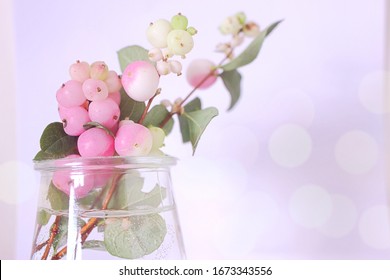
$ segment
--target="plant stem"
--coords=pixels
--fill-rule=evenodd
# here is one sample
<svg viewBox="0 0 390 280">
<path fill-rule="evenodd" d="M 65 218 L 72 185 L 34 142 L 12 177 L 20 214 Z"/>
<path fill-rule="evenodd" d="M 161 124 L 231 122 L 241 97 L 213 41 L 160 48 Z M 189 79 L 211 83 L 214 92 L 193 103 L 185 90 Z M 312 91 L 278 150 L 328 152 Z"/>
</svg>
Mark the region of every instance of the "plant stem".
<svg viewBox="0 0 390 280">
<path fill-rule="evenodd" d="M 142 124 L 152 103 L 153 99 L 159 94 L 160 94 L 161 90 L 160 88 L 158 89 L 157 89 L 156 93 L 149 99 L 147 104 L 143 112 L 139 121 L 137 122 L 140 124 Z"/>
<path fill-rule="evenodd" d="M 165 126 L 175 113 L 171 112 L 168 113 L 170 114 L 166 115 L 166 116 L 160 124 L 159 127 L 162 128 Z"/>
<path fill-rule="evenodd" d="M 46 240 L 46 241 L 36 246 L 34 252 L 32 253 L 34 253 L 40 250 L 46 245 L 48 244 L 49 240 Z"/>
<path fill-rule="evenodd" d="M 46 260 L 48 256 L 52 245 L 54 241 L 54 239 L 58 232 L 59 228 L 59 224 L 61 220 L 62 217 L 57 215 L 54 223 L 51 229 L 50 236 L 47 242 L 46 247 L 41 259 L 44 260 Z"/>
<path fill-rule="evenodd" d="M 95 218 L 90 218 L 86 224 L 82 227 L 80 232 L 81 236 L 81 244 L 83 244 L 92 230 L 94 229 L 98 221 L 98 218 L 93 217 Z M 121 176 L 120 175 L 116 175 L 113 179 L 112 183 L 104 200 L 102 206 L 102 210 L 106 210 L 111 199 L 115 191 L 117 186 L 117 182 L 118 182 Z M 58 253 L 52 257 L 52 260 L 58 260 L 62 258 L 67 252 L 67 246 L 64 246 Z"/>
</svg>

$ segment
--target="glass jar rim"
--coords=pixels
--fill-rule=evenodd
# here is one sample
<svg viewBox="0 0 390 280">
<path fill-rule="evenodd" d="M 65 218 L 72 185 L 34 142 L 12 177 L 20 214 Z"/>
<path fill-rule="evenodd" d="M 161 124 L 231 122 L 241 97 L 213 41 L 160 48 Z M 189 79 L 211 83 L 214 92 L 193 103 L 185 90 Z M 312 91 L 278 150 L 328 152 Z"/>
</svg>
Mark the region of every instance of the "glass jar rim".
<svg viewBox="0 0 390 280">
<path fill-rule="evenodd" d="M 114 169 L 143 168 L 169 167 L 175 165 L 177 162 L 177 158 L 166 155 L 160 156 L 120 156 L 98 157 L 87 157 L 67 158 L 51 159 L 49 160 L 33 161 L 35 170 L 40 171 L 53 171 L 61 169 L 67 169 L 76 170 L 80 169 L 85 170 L 103 169 L 107 168 Z"/>
</svg>

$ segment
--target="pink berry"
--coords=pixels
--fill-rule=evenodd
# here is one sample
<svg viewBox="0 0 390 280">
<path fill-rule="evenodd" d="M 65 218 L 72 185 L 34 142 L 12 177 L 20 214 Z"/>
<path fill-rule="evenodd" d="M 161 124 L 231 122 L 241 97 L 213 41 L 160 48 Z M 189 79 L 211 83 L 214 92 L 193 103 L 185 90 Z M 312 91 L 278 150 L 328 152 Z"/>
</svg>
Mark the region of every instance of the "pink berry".
<svg viewBox="0 0 390 280">
<path fill-rule="evenodd" d="M 53 175 L 52 180 L 54 186 L 69 196 L 73 190 L 76 199 L 84 197 L 94 188 L 94 176 L 91 174 L 85 174 L 82 172 L 73 173 L 69 170 L 64 170 L 58 169 L 60 170 L 55 171 Z M 67 159 L 76 158 L 80 158 L 80 155 L 73 154 L 66 157 Z"/>
<path fill-rule="evenodd" d="M 104 130 L 99 128 L 94 127 L 89 129 L 84 132 L 79 136 L 77 144 L 79 152 L 82 157 L 90 157 L 109 156 L 113 156 L 115 152 L 114 147 L 114 138 L 110 135 Z"/>
<path fill-rule="evenodd" d="M 120 109 L 118 105 L 114 100 L 110 98 L 106 98 L 106 99 L 99 101 L 94 101 L 90 103 L 89 107 L 89 111 L 88 111 L 90 119 L 95 122 L 97 122 L 110 129 L 119 121 L 120 113 Z"/>
<path fill-rule="evenodd" d="M 60 105 L 64 107 L 68 107 L 79 106 L 85 103 L 86 99 L 83 92 L 82 87 L 82 83 L 78 81 L 74 80 L 69 80 L 61 86 L 61 88 L 57 91 L 56 96 L 57 101 Z"/>
<path fill-rule="evenodd" d="M 77 61 L 77 62 L 71 65 L 69 69 L 69 73 L 72 79 L 77 81 L 81 82 L 81 83 L 90 78 L 90 67 L 88 63 L 87 62 L 83 62 Z"/>
<path fill-rule="evenodd" d="M 140 156 L 147 155 L 151 151 L 152 145 L 152 135 L 148 128 L 136 123 L 127 123 L 120 126 L 117 132 L 115 140 L 115 149 L 117 153 L 121 156 Z"/>
<path fill-rule="evenodd" d="M 118 106 L 120 105 L 121 97 L 121 95 L 119 91 L 114 91 L 116 92 L 110 92 L 108 96 L 108 98 L 112 99 Z"/>
<path fill-rule="evenodd" d="M 59 107 L 59 114 L 61 119 L 63 123 L 65 133 L 71 136 L 78 136 L 84 132 L 85 130 L 83 126 L 86 123 L 90 122 L 91 120 L 89 116 L 88 112 L 84 107 L 80 106 L 77 106 L 68 108 L 64 107 Z"/>
<path fill-rule="evenodd" d="M 107 86 L 104 81 L 97 79 L 91 79 L 93 78 L 85 80 L 82 85 L 82 89 L 86 98 L 91 101 L 95 101 L 102 100 L 106 99 L 108 95 L 108 90 Z"/>
<path fill-rule="evenodd" d="M 129 96 L 133 99 L 137 101 L 143 102 L 151 98 L 155 94 L 159 84 L 159 75 L 155 67 L 150 63 L 146 61 L 134 61 L 127 66 L 123 73 L 121 80 L 124 89 Z"/>
<path fill-rule="evenodd" d="M 205 89 L 211 86 L 216 81 L 218 74 L 215 68 L 215 64 L 209 60 L 205 59 L 200 59 L 196 60 L 193 60 L 189 65 L 187 71 L 187 80 L 191 86 L 196 87 L 200 89 Z M 209 75 L 210 75 L 207 79 L 205 78 Z"/>
</svg>

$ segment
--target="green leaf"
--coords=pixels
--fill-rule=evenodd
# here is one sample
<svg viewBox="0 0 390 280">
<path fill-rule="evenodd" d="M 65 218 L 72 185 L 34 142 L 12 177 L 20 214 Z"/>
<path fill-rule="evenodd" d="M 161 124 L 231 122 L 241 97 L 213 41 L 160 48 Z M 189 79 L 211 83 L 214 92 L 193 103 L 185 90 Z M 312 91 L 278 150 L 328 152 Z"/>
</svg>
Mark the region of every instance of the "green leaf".
<svg viewBox="0 0 390 280">
<path fill-rule="evenodd" d="M 158 127 L 167 115 L 169 115 L 169 112 L 164 105 L 159 104 L 159 105 L 154 106 L 147 114 L 143 122 L 143 125 L 147 127 L 149 126 L 153 126 Z M 164 131 L 167 136 L 172 130 L 174 123 L 173 119 L 171 118 L 166 125 L 162 128 Z"/>
<path fill-rule="evenodd" d="M 272 24 L 266 28 L 266 36 L 268 36 L 280 23 L 284 20 L 280 20 Z"/>
<path fill-rule="evenodd" d="M 108 206 L 110 210 L 111 209 L 121 210 L 138 209 L 155 208 L 159 206 L 166 195 L 166 189 L 157 185 L 149 192 L 143 192 L 142 190 L 144 183 L 144 178 L 140 177 L 137 173 L 129 173 L 121 177 L 118 183 L 117 189 L 113 197 Z"/>
<path fill-rule="evenodd" d="M 179 115 L 178 120 L 179 118 L 180 129 L 183 143 L 186 143 L 190 141 L 190 138 L 189 127 L 187 119 L 183 116 Z M 184 107 L 184 112 L 191 112 L 202 109 L 201 108 L 201 100 L 197 97 L 186 105 Z"/>
<path fill-rule="evenodd" d="M 58 158 L 58 156 L 54 154 L 47 153 L 41 150 L 41 151 L 38 152 L 33 159 L 35 161 L 47 160 L 56 159 Z"/>
<path fill-rule="evenodd" d="M 123 48 L 117 52 L 120 65 L 122 71 L 123 73 L 128 64 L 134 61 L 141 60 L 145 60 L 151 63 L 153 62 L 149 60 L 148 54 L 148 50 L 140 46 L 134 45 Z"/>
<path fill-rule="evenodd" d="M 47 211 L 43 210 L 40 210 L 37 215 L 37 222 L 38 224 L 43 226 L 47 224 L 50 219 L 51 215 L 51 213 L 50 215 Z"/>
<path fill-rule="evenodd" d="M 232 70 L 230 71 L 224 71 L 219 75 L 222 79 L 225 86 L 230 94 L 231 98 L 230 107 L 229 105 L 228 111 L 232 109 L 234 107 L 238 100 L 240 96 L 241 90 L 241 74 L 236 70 Z"/>
<path fill-rule="evenodd" d="M 121 92 L 120 113 L 121 111 L 120 120 L 127 118 L 134 121 L 134 122 L 138 122 L 141 117 L 143 112 L 145 108 L 145 106 L 144 102 L 139 102 L 134 100 L 128 96 L 126 92 L 122 89 L 121 88 Z"/>
<path fill-rule="evenodd" d="M 186 112 L 190 112 L 198 110 L 202 109 L 201 108 L 201 102 L 200 98 L 197 97 L 191 101 L 184 106 L 184 111 Z"/>
<path fill-rule="evenodd" d="M 88 129 L 96 127 L 95 128 L 103 129 L 107 134 L 108 134 L 114 138 L 115 136 L 112 131 L 105 126 L 101 124 L 98 122 L 90 121 L 92 122 L 88 122 L 83 125 L 84 129 L 88 130 Z"/>
<path fill-rule="evenodd" d="M 49 201 L 53 210 L 68 210 L 69 206 L 69 198 L 66 194 L 61 191 L 51 182 L 47 193 L 47 198 Z"/>
<path fill-rule="evenodd" d="M 86 240 L 82 245 L 82 249 L 91 249 L 101 251 L 106 251 L 105 245 L 103 241 L 97 240 Z"/>
<path fill-rule="evenodd" d="M 225 71 L 230 71 L 251 63 L 258 55 L 263 43 L 266 36 L 270 34 L 274 29 L 281 21 L 279 21 L 272 24 L 264 30 L 258 35 L 252 41 L 243 52 L 233 59 L 228 63 L 220 67 Z"/>
<path fill-rule="evenodd" d="M 40 143 L 41 151 L 37 153 L 34 159 L 35 160 L 51 159 L 62 158 L 66 156 L 77 152 L 77 137 L 67 135 L 63 128 L 63 124 L 59 122 L 55 122 L 48 125 L 44 130 L 40 139 Z"/>
<path fill-rule="evenodd" d="M 127 218 L 119 218 L 107 220 L 104 233 L 104 243 L 107 250 L 111 255 L 128 259 L 136 259 L 152 253 L 160 247 L 163 242 L 167 232 L 166 224 L 163 218 L 158 214 L 148 214 L 150 215 L 131 216 Z"/>
<path fill-rule="evenodd" d="M 218 111 L 215 107 L 211 107 L 209 108 L 208 108 L 191 112 L 185 112 L 181 115 L 186 118 L 188 122 L 189 134 L 193 150 L 193 154 L 194 154 L 201 136 L 203 133 L 205 129 L 212 119 L 213 118 L 218 115 Z"/>
</svg>

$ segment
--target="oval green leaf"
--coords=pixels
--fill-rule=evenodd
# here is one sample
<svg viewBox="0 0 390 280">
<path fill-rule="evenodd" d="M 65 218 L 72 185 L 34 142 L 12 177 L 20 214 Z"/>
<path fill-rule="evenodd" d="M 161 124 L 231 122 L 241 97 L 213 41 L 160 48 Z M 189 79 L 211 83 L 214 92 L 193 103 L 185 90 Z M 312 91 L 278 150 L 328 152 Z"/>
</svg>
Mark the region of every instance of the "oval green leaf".
<svg viewBox="0 0 390 280">
<path fill-rule="evenodd" d="M 63 128 L 63 124 L 59 122 L 55 122 L 49 124 L 44 130 L 42 134 L 40 139 L 40 143 L 41 151 L 35 156 L 34 160 L 40 160 L 61 158 L 73 153 L 77 153 L 77 137 L 67 135 Z"/>
<path fill-rule="evenodd" d="M 220 75 L 226 88 L 230 94 L 231 98 L 230 107 L 229 105 L 228 111 L 232 109 L 235 105 L 239 99 L 241 92 L 241 77 L 240 73 L 236 70 L 233 70 L 229 71 L 223 71 Z"/>
<path fill-rule="evenodd" d="M 132 216 L 127 218 L 120 218 L 107 220 L 104 233 L 104 243 L 107 250 L 111 255 L 128 259 L 137 259 L 150 254 L 159 248 L 163 242 L 167 231 L 166 223 L 162 217 L 158 214 L 151 214 L 147 215 Z"/>
<path fill-rule="evenodd" d="M 194 154 L 200 139 L 200 138 L 208 125 L 213 118 L 218 115 L 218 111 L 215 107 L 210 107 L 204 109 L 191 112 L 185 112 L 181 115 L 187 119 L 188 125 L 189 135 L 193 150 L 193 154 Z"/>
</svg>

